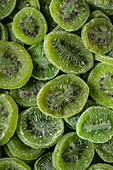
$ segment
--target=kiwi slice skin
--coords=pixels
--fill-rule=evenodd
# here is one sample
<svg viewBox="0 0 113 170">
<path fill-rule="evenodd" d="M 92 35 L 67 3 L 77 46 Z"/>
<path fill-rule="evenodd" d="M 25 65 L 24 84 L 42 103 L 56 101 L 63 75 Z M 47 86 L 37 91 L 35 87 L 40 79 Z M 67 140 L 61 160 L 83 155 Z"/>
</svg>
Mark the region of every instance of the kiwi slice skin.
<svg viewBox="0 0 113 170">
<path fill-rule="evenodd" d="M 76 76 L 73 74 L 63 74 L 50 81 L 45 85 L 43 87 L 39 92 L 37 98 L 37 103 L 40 110 L 45 114 L 49 115 L 53 117 L 60 118 L 67 118 L 72 116 L 80 112 L 83 108 L 87 100 L 89 93 L 89 89 L 87 85 L 82 79 L 77 76 Z"/>
<path fill-rule="evenodd" d="M 50 11 L 51 15 L 57 24 L 63 28 L 64 30 L 72 32 L 70 31 L 76 31 L 81 28 L 82 28 L 82 27 L 87 20 L 89 16 L 90 13 L 88 4 L 85 0 L 75 1 L 71 1 L 73 0 L 68 1 L 64 0 L 65 1 L 59 0 L 52 0 L 50 4 Z M 67 11 L 68 9 L 68 13 Z"/>
<path fill-rule="evenodd" d="M 9 94 L 2 93 L 1 95 L 0 93 L 0 108 L 1 112 L 0 117 L 1 117 L 0 122 L 0 146 L 1 146 L 7 143 L 9 140 L 13 135 L 15 131 L 17 126 L 18 116 L 18 107 L 17 105 L 11 96 L 7 95 Z"/>
<path fill-rule="evenodd" d="M 94 100 L 100 105 L 104 106 L 108 108 L 113 108 L 112 91 L 112 87 L 113 85 L 112 80 L 113 70 L 113 66 L 111 65 L 106 64 L 102 63 L 97 64 L 95 67 L 94 67 L 89 75 L 87 83 L 90 89 L 90 94 L 93 100 Z"/>
<path fill-rule="evenodd" d="M 16 38 L 20 40 L 24 43 L 28 45 L 34 45 L 42 41 L 43 40 L 45 35 L 46 35 L 47 29 L 47 24 L 45 19 L 42 13 L 38 10 L 34 8 L 30 7 L 25 7 L 16 14 L 13 20 L 12 29 L 13 33 L 15 34 Z"/>
<path fill-rule="evenodd" d="M 78 35 L 72 33 L 68 33 L 64 31 L 53 31 L 45 36 L 44 41 L 44 50 L 47 57 L 50 62 L 55 66 L 64 72 L 67 73 L 81 74 L 85 73 L 93 67 L 94 63 L 94 61 L 92 53 L 88 50 L 85 47 L 81 39 Z"/>
<path fill-rule="evenodd" d="M 80 117 L 76 125 L 76 129 L 78 136 L 82 138 L 90 141 L 96 143 L 104 143 L 111 139 L 111 138 L 113 135 L 113 116 L 112 118 L 113 111 L 107 108 L 99 106 L 93 106 L 89 108 L 80 116 Z"/>
<path fill-rule="evenodd" d="M 86 23 L 82 29 L 81 34 L 81 35 L 83 42 L 86 48 L 93 52 L 93 53 L 98 54 L 104 54 L 110 51 L 113 46 L 113 28 L 111 22 L 104 18 L 97 18 L 90 20 L 87 24 Z"/>
<path fill-rule="evenodd" d="M 93 158 L 94 154 L 94 147 L 92 143 L 86 140 L 84 140 L 78 137 L 76 133 L 77 132 L 71 132 L 62 136 L 57 143 L 57 145 L 55 147 L 54 151 L 52 155 L 52 159 L 53 165 L 56 169 L 61 170 L 70 170 L 68 169 L 78 170 L 76 169 L 84 170 L 89 166 Z"/>
<path fill-rule="evenodd" d="M 3 23 L 0 22 L 0 40 L 4 40 L 7 41 L 8 39 L 8 31 L 6 27 Z"/>
<path fill-rule="evenodd" d="M 24 170 L 31 170 L 31 169 L 27 164 L 20 160 L 16 158 L 4 158 L 0 159 L 0 168 L 1 170 L 5 169 L 3 170 L 8 169 L 12 168 L 11 169 L 21 170 L 19 169 Z"/>
<path fill-rule="evenodd" d="M 94 164 L 90 166 L 87 170 L 113 170 L 113 166 L 112 166 L 108 164 L 102 163 L 97 163 L 99 164 Z"/>
<path fill-rule="evenodd" d="M 4 41 L 0 41 L 0 51 L 1 55 L 0 60 L 1 60 L 0 69 L 0 88 L 5 89 L 14 89 L 19 88 L 25 85 L 31 76 L 33 68 L 33 64 L 30 56 L 24 47 L 23 47 L 17 43 L 13 42 Z"/>
<path fill-rule="evenodd" d="M 27 50 L 31 57 L 33 61 L 33 68 L 32 77 L 38 80 L 42 80 L 44 81 L 49 80 L 53 78 L 59 73 L 59 69 L 51 64 L 51 62 L 49 62 L 46 56 L 44 51 L 43 42 L 42 42 L 40 43 L 39 43 L 35 45 L 34 45 L 27 49 Z"/>
<path fill-rule="evenodd" d="M 47 148 L 53 146 L 62 135 L 64 131 L 64 124 L 62 119 L 56 119 L 49 116 L 44 115 L 38 108 L 39 107 L 32 107 L 22 112 L 21 113 L 19 117 L 17 128 L 17 134 L 22 141 L 27 145 L 37 149 L 40 148 Z"/>
<path fill-rule="evenodd" d="M 49 170 L 55 170 L 54 166 L 53 168 L 52 159 L 52 153 L 48 152 L 48 153 L 42 156 L 35 162 L 34 166 L 34 170 L 46 170 L 44 169 Z"/>
</svg>

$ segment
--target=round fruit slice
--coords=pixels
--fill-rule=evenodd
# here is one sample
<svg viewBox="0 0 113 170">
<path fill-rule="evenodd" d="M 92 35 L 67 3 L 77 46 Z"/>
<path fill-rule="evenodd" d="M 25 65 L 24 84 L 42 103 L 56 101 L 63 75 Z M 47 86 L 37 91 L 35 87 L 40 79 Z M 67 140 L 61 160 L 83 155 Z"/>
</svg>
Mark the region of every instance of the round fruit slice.
<svg viewBox="0 0 113 170">
<path fill-rule="evenodd" d="M 55 170 L 54 166 L 53 168 L 52 159 L 52 153 L 48 152 L 48 153 L 42 156 L 35 162 L 34 166 L 34 170 L 46 170 L 44 169 L 49 170 Z"/>
<path fill-rule="evenodd" d="M 64 31 L 54 31 L 45 36 L 44 41 L 44 50 L 47 57 L 50 62 L 64 72 L 68 73 L 81 74 L 85 73 L 92 68 L 94 64 L 93 57 L 92 53 L 88 50 L 85 47 L 81 39 L 78 35 L 70 33 L 68 33 Z"/>
<path fill-rule="evenodd" d="M 56 119 L 49 116 L 47 116 L 40 112 L 40 110 L 36 107 L 32 107 L 22 112 L 19 117 L 17 129 L 17 134 L 19 137 L 25 144 L 34 148 L 46 148 L 51 146 L 55 144 L 60 137 L 62 136 L 64 129 L 64 125 L 62 119 Z"/>
<path fill-rule="evenodd" d="M 93 99 L 99 104 L 106 107 L 111 108 L 113 108 L 113 65 L 103 64 L 105 63 L 98 63 L 100 64 L 96 65 L 94 69 L 92 69 L 91 73 L 89 75 L 88 80 L 87 82 L 90 89 L 90 94 Z"/>
<path fill-rule="evenodd" d="M 113 46 L 113 27 L 110 21 L 107 20 L 109 19 L 103 18 L 96 18 L 91 20 L 82 28 L 81 36 L 83 41 L 83 42 L 86 47 L 87 48 L 91 51 L 96 54 L 104 54 L 110 51 Z"/>
<path fill-rule="evenodd" d="M 113 136 L 108 142 L 104 143 L 100 143 L 94 144 L 95 149 L 98 154 L 101 158 L 103 160 L 106 162 L 113 163 Z"/>
<path fill-rule="evenodd" d="M 59 70 L 59 69 L 52 65 L 48 60 L 46 56 L 44 51 L 43 42 L 39 43 L 36 45 L 31 46 L 28 50 L 27 50 L 31 57 L 32 57 L 33 63 L 33 70 L 32 77 L 36 78 L 34 79 L 43 80 L 48 80 L 53 78 L 58 74 Z"/>
<path fill-rule="evenodd" d="M 94 154 L 94 147 L 92 143 L 86 140 L 79 138 L 75 132 L 71 132 L 71 133 L 66 134 L 58 141 L 52 156 L 53 165 L 56 169 L 61 170 L 70 170 L 68 169 L 79 170 L 77 169 L 85 170 L 90 164 L 93 158 Z"/>
<path fill-rule="evenodd" d="M 3 93 L 4 94 L 0 94 L 0 146 L 3 145 L 9 141 L 9 140 L 13 135 L 16 129 L 18 117 L 18 107 L 16 103 L 15 102 L 12 97 L 7 94 Z"/>
<path fill-rule="evenodd" d="M 92 106 L 84 112 L 83 113 L 80 117 L 76 125 L 76 129 L 78 136 L 84 139 L 86 139 L 92 142 L 97 143 L 104 143 L 111 139 L 111 138 L 113 135 L 113 111 L 107 108 L 98 106 Z"/>
<path fill-rule="evenodd" d="M 0 169 L 3 170 L 11 170 L 9 169 L 14 170 L 31 170 L 31 168 L 26 164 L 22 161 L 16 158 L 4 158 L 0 159 Z"/>
<path fill-rule="evenodd" d="M 16 0 L 0 0 L 0 20 L 1 20 L 7 17 L 13 10 L 16 4 Z"/>
<path fill-rule="evenodd" d="M 0 42 L 0 52 L 1 56 L 0 57 L 0 88 L 7 89 L 14 89 L 19 88 L 25 85 L 29 79 L 32 73 L 33 66 L 31 58 L 27 51 L 26 52 L 25 48 L 18 44 L 13 42 L 1 41 Z"/>
<path fill-rule="evenodd" d="M 70 117 L 80 112 L 83 108 L 87 100 L 89 92 L 89 89 L 87 85 L 82 79 L 78 77 L 73 74 L 65 74 L 60 76 L 50 81 L 45 85 L 42 88 L 39 92 L 37 97 L 38 105 L 39 109 L 45 114 L 58 118 L 65 118 Z"/>
<path fill-rule="evenodd" d="M 10 94 L 15 100 L 18 104 L 24 107 L 28 107 L 37 106 L 37 95 L 40 89 L 44 86 L 46 82 L 37 80 L 35 80 L 31 78 L 24 86 L 18 89 L 10 90 Z"/>
<path fill-rule="evenodd" d="M 34 8 L 30 7 L 25 7 L 16 14 L 13 20 L 12 29 L 12 30 L 16 37 L 17 38 L 26 44 L 31 45 L 33 45 L 42 41 L 43 40 L 45 35 L 47 31 L 47 24 L 45 19 L 42 13 L 38 10 Z"/>
<path fill-rule="evenodd" d="M 90 166 L 87 170 L 113 170 L 113 166 L 112 166 L 108 164 L 102 163 L 97 163 L 99 164 L 94 164 Z"/>
<path fill-rule="evenodd" d="M 90 13 L 88 3 L 84 0 L 59 0 L 55 1 L 57 0 L 52 0 L 50 6 L 50 11 L 51 15 L 57 24 L 63 28 L 64 30 L 69 31 L 75 31 L 81 28 L 82 28 L 82 27 L 87 20 L 89 16 Z"/>
<path fill-rule="evenodd" d="M 109 17 L 105 15 L 102 11 L 98 10 L 93 11 L 90 15 L 89 20 L 97 18 L 104 18 L 108 20 L 109 21 L 110 21 Z"/>
<path fill-rule="evenodd" d="M 0 40 L 6 40 L 7 42 L 8 38 L 8 31 L 5 25 L 0 22 Z"/>
<path fill-rule="evenodd" d="M 18 137 L 16 134 L 16 132 L 7 144 L 6 144 L 9 150 L 13 156 L 14 156 L 24 161 L 25 159 L 25 161 L 28 160 L 32 160 L 36 159 L 43 153 L 45 149 L 35 149 L 29 146 L 24 144 Z"/>
<path fill-rule="evenodd" d="M 18 10 L 20 10 L 26 7 L 32 7 L 37 9 L 40 10 L 40 4 L 38 0 L 17 0 L 17 2 L 16 6 Z"/>
</svg>

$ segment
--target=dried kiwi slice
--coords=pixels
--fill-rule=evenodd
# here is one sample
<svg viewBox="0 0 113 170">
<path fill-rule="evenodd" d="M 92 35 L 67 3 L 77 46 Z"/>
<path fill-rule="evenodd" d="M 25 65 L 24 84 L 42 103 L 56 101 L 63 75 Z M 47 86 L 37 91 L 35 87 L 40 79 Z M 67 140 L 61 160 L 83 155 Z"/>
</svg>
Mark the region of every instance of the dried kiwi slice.
<svg viewBox="0 0 113 170">
<path fill-rule="evenodd" d="M 52 159 L 52 153 L 48 152 L 48 153 L 42 156 L 35 162 L 34 166 L 34 170 L 55 170 L 54 166 L 53 168 Z"/>
<path fill-rule="evenodd" d="M 48 80 L 53 78 L 58 74 L 59 70 L 59 69 L 52 65 L 48 60 L 46 56 L 44 51 L 43 42 L 39 43 L 35 45 L 32 46 L 27 50 L 31 57 L 32 57 L 33 63 L 33 68 L 32 77 L 33 77 L 38 80 Z"/>
<path fill-rule="evenodd" d="M 12 97 L 7 94 L 3 93 L 4 94 L 0 94 L 0 146 L 3 145 L 9 141 L 9 140 L 13 135 L 16 129 L 18 117 L 18 107 L 16 103 L 15 102 Z"/>
<path fill-rule="evenodd" d="M 55 1 L 57 0 L 52 0 L 50 6 L 50 11 L 51 15 L 57 24 L 63 28 L 64 30 L 69 31 L 75 31 L 81 28 L 82 28 L 82 27 L 87 20 L 89 16 L 90 13 L 88 3 L 84 0 L 59 0 Z"/>
<path fill-rule="evenodd" d="M 7 42 L 8 38 L 8 31 L 6 27 L 3 23 L 0 22 L 0 40 L 6 40 Z"/>
<path fill-rule="evenodd" d="M 32 7 L 37 9 L 40 10 L 40 4 L 38 0 L 17 0 L 17 2 L 16 6 L 18 10 L 20 10 L 26 7 Z"/>
<path fill-rule="evenodd" d="M 38 10 L 34 8 L 30 7 L 25 7 L 16 14 L 13 20 L 12 29 L 12 30 L 16 37 L 17 38 L 26 44 L 31 45 L 33 45 L 42 41 L 43 40 L 45 35 L 47 31 L 47 24 L 45 19 L 42 13 Z"/>
<path fill-rule="evenodd" d="M 76 125 L 76 129 L 78 136 L 79 136 L 84 139 L 86 139 L 92 142 L 97 143 L 104 143 L 111 139 L 111 138 L 113 135 L 113 111 L 107 108 L 98 106 L 93 106 L 89 108 L 80 116 L 80 117 Z"/>
<path fill-rule="evenodd" d="M 31 168 L 26 164 L 22 161 L 16 158 L 4 158 L 0 159 L 0 170 L 31 170 Z"/>
<path fill-rule="evenodd" d="M 37 105 L 37 95 L 40 89 L 44 86 L 46 82 L 37 80 L 31 78 L 24 86 L 18 89 L 10 90 L 10 94 L 15 100 L 18 104 L 24 107 L 38 106 Z"/>
<path fill-rule="evenodd" d="M 0 20 L 4 19 L 5 18 L 12 12 L 15 7 L 16 3 L 16 0 L 0 0 Z"/>
<path fill-rule="evenodd" d="M 94 164 L 90 166 L 87 170 L 113 170 L 113 166 L 112 166 L 108 164 L 102 163 L 97 163 L 99 164 Z"/>
<path fill-rule="evenodd" d="M 80 112 L 84 106 L 87 100 L 89 92 L 89 89 L 87 85 L 82 79 L 77 76 L 76 76 L 73 74 L 63 74 L 54 79 L 50 81 L 45 85 L 42 88 L 39 92 L 38 95 L 37 99 L 39 108 L 43 113 L 57 118 L 65 118 L 70 117 Z"/>
<path fill-rule="evenodd" d="M 19 88 L 25 85 L 29 79 L 32 73 L 33 66 L 31 58 L 27 51 L 26 52 L 25 48 L 18 44 L 13 42 L 1 41 L 0 42 L 0 52 L 1 56 L 0 57 L 0 88 L 7 89 L 14 89 Z"/>
<path fill-rule="evenodd" d="M 24 144 L 18 137 L 16 134 L 16 132 L 7 144 L 6 144 L 9 150 L 13 156 L 14 156 L 24 161 L 25 159 L 25 161 L 37 159 L 44 151 L 46 149 L 35 149 L 29 146 Z"/>
<path fill-rule="evenodd" d="M 21 113 L 19 117 L 17 129 L 17 134 L 19 137 L 25 144 L 34 148 L 46 148 L 51 146 L 55 144 L 60 137 L 62 136 L 64 129 L 64 125 L 62 119 L 56 119 L 49 116 L 44 115 L 37 107 L 31 107 Z"/>
<path fill-rule="evenodd" d="M 97 18 L 90 20 L 82 29 L 81 36 L 84 44 L 88 49 L 96 54 L 104 54 L 110 51 L 113 46 L 113 27 L 110 21 L 107 20 L 109 19 L 103 18 Z"/>
<path fill-rule="evenodd" d="M 99 104 L 106 107 L 111 108 L 113 108 L 113 65 L 103 64 L 105 63 L 100 63 L 94 67 L 89 75 L 87 83 L 90 89 L 90 94 L 93 99 Z"/>
<path fill-rule="evenodd" d="M 96 10 L 92 12 L 89 17 L 89 20 L 97 18 L 104 18 L 108 20 L 109 21 L 110 21 L 109 17 L 103 13 L 103 12 L 99 10 Z"/>
<path fill-rule="evenodd" d="M 52 156 L 53 165 L 56 169 L 61 170 L 76 170 L 80 169 L 81 170 L 85 170 L 90 164 L 93 158 L 94 154 L 94 147 L 92 143 L 86 140 L 79 138 L 75 132 L 71 132 L 71 133 L 66 134 L 58 141 Z"/>
<path fill-rule="evenodd" d="M 93 56 L 91 52 L 85 48 L 85 47 L 81 39 L 78 35 L 70 33 L 68 33 L 64 31 L 54 31 L 45 36 L 44 41 L 44 50 L 47 57 L 50 62 L 64 72 L 68 73 L 81 74 L 85 73 L 93 67 Z"/>
</svg>

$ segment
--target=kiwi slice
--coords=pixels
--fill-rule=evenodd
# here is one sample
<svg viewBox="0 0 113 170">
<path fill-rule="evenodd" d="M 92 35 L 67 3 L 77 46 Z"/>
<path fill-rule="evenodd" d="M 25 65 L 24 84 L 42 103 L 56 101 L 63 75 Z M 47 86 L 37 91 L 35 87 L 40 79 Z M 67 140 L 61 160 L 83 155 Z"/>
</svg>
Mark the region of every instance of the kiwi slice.
<svg viewBox="0 0 113 170">
<path fill-rule="evenodd" d="M 81 74 L 85 73 L 92 68 L 94 64 L 93 57 L 92 53 L 88 50 L 85 47 L 81 39 L 78 35 L 70 33 L 68 33 L 64 31 L 54 31 L 45 36 L 44 41 L 44 50 L 47 57 L 50 62 L 64 72 L 68 73 Z"/>
<path fill-rule="evenodd" d="M 108 20 L 109 21 L 110 21 L 109 17 L 103 13 L 103 12 L 99 10 L 96 10 L 94 11 L 90 14 L 89 19 L 90 20 L 97 18 L 104 18 Z"/>
<path fill-rule="evenodd" d="M 89 75 L 87 83 L 90 89 L 90 94 L 93 99 L 99 104 L 106 107 L 111 108 L 113 108 L 113 65 L 103 64 L 105 63 L 100 63 L 94 67 Z"/>
<path fill-rule="evenodd" d="M 90 99 L 88 99 L 84 107 L 81 112 L 71 117 L 67 118 L 64 119 L 67 124 L 68 127 L 72 129 L 76 130 L 76 124 L 78 121 L 83 112 L 88 109 L 88 108 L 92 106 L 96 106 L 97 105 L 96 102 Z"/>
<path fill-rule="evenodd" d="M 12 30 L 12 22 L 8 23 L 7 22 L 6 26 L 8 30 L 8 40 L 11 41 L 18 43 L 24 46 L 24 43 L 20 41 L 20 40 L 16 38 Z"/>
<path fill-rule="evenodd" d="M 17 0 L 17 2 L 16 6 L 18 10 L 20 10 L 26 7 L 32 7 L 37 9 L 40 10 L 40 4 L 38 0 Z"/>
<path fill-rule="evenodd" d="M 39 109 L 45 114 L 58 118 L 65 118 L 70 117 L 80 112 L 83 108 L 87 100 L 89 92 L 89 89 L 87 85 L 82 79 L 77 76 L 76 76 L 73 74 L 63 74 L 50 81 L 45 85 L 42 88 L 39 92 L 38 94 L 37 101 Z"/>
<path fill-rule="evenodd" d="M 102 11 L 107 15 L 113 15 L 113 0 L 106 0 L 108 1 L 104 0 L 97 0 L 99 1 L 95 0 L 87 0 L 89 4 L 90 4 L 93 9 L 98 9 Z"/>
<path fill-rule="evenodd" d="M 34 170 L 55 170 L 54 166 L 53 168 L 52 159 L 52 153 L 48 152 L 48 153 L 42 156 L 35 162 L 34 166 Z"/>
<path fill-rule="evenodd" d="M 8 38 L 8 31 L 6 27 L 3 23 L 0 22 L 0 40 L 6 40 L 7 42 Z"/>
<path fill-rule="evenodd" d="M 39 43 L 30 47 L 31 48 L 27 49 L 28 52 L 32 58 L 33 62 L 33 68 L 32 77 L 36 78 L 34 79 L 43 80 L 48 80 L 53 78 L 58 74 L 59 70 L 59 69 L 52 65 L 48 60 L 46 56 L 44 51 L 43 42 L 42 42 L 40 43 Z"/>
<path fill-rule="evenodd" d="M 113 170 L 113 166 L 112 166 L 108 164 L 102 163 L 97 163 L 99 164 L 94 164 L 90 166 L 87 170 Z"/>
<path fill-rule="evenodd" d="M 90 164 L 93 158 L 94 154 L 94 147 L 92 143 L 86 140 L 84 140 L 78 137 L 76 133 L 77 132 L 71 132 L 66 134 L 60 138 L 55 147 L 52 157 L 53 165 L 56 169 L 61 170 L 76 170 L 80 169 L 81 170 L 85 170 Z"/>
<path fill-rule="evenodd" d="M 16 37 L 17 38 L 23 42 L 24 43 L 29 45 L 33 45 L 38 43 L 42 41 L 43 40 L 45 35 L 47 31 L 47 24 L 45 19 L 42 13 L 38 10 L 34 8 L 30 7 L 25 7 L 16 14 L 13 20 L 12 29 L 12 30 Z"/>
<path fill-rule="evenodd" d="M 111 139 L 111 138 L 113 135 L 113 111 L 107 108 L 99 106 L 93 106 L 84 111 L 83 113 L 80 117 L 76 125 L 76 129 L 78 136 L 84 139 L 86 139 L 92 142 L 97 143 L 104 143 Z"/>
<path fill-rule="evenodd" d="M 69 31 L 76 31 L 81 28 L 82 28 L 82 27 L 87 20 L 89 16 L 90 13 L 88 3 L 84 0 L 59 0 L 55 1 L 57 0 L 52 0 L 50 4 L 50 11 L 51 15 L 57 24 L 63 28 L 64 30 Z"/>
<path fill-rule="evenodd" d="M 18 107 L 16 103 L 15 102 L 12 97 L 7 94 L 3 93 L 4 94 L 0 94 L 0 146 L 3 145 L 9 141 L 9 140 L 13 135 L 16 129 L 18 117 Z"/>
<path fill-rule="evenodd" d="M 0 61 L 0 88 L 7 89 L 14 89 L 19 88 L 25 85 L 29 79 L 32 73 L 33 66 L 31 58 L 27 51 L 26 52 L 25 48 L 18 44 L 14 42 L 2 41 L 0 41 L 0 54 L 1 52 Z"/>
<path fill-rule="evenodd" d="M 86 47 L 87 48 L 91 51 L 96 54 L 104 54 L 110 51 L 113 46 L 113 27 L 110 21 L 107 20 L 109 19 L 103 18 L 96 18 L 91 20 L 82 28 L 81 36 L 83 41 L 83 42 Z"/>
<path fill-rule="evenodd" d="M 44 115 L 37 107 L 31 107 L 21 113 L 19 117 L 17 129 L 17 134 L 19 137 L 25 144 L 34 148 L 47 148 L 53 145 L 57 142 L 58 138 L 59 138 L 62 136 L 64 129 L 64 125 L 62 119 L 56 119 L 49 116 Z"/>
<path fill-rule="evenodd" d="M 5 18 L 9 15 L 10 15 L 13 10 L 14 9 L 16 4 L 16 0 L 0 0 L 0 20 L 4 19 Z"/>
<path fill-rule="evenodd" d="M 106 162 L 113 163 L 113 136 L 108 142 L 104 143 L 95 143 L 94 146 L 96 151 L 103 161 L 104 160 Z"/>
<path fill-rule="evenodd" d="M 31 168 L 26 164 L 22 161 L 16 158 L 4 158 L 0 159 L 0 170 L 31 170 Z"/>
<path fill-rule="evenodd" d="M 33 79 L 31 78 L 24 86 L 18 89 L 10 90 L 10 94 L 15 100 L 18 104 L 24 107 L 28 107 L 37 106 L 37 95 L 40 89 L 44 86 L 46 82 L 38 80 Z"/>
</svg>

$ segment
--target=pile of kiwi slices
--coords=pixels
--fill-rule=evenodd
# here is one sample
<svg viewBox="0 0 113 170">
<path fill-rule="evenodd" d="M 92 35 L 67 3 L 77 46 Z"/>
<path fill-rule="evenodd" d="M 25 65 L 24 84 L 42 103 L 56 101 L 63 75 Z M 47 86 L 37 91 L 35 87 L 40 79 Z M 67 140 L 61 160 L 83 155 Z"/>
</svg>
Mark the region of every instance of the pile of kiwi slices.
<svg viewBox="0 0 113 170">
<path fill-rule="evenodd" d="M 113 170 L 113 0 L 51 0 L 0 0 L 0 170 Z"/>
</svg>

